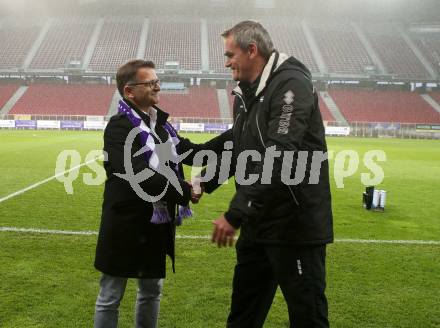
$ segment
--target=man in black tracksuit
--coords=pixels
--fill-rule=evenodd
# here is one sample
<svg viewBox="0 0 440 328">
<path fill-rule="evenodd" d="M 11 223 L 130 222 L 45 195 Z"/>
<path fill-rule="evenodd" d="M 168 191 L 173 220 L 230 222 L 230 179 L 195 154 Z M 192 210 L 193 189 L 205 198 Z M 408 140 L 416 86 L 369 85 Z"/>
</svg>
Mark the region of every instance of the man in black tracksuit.
<svg viewBox="0 0 440 328">
<path fill-rule="evenodd" d="M 327 301 L 325 295 L 325 268 L 326 244 L 333 241 L 332 217 L 326 142 L 324 128 L 318 104 L 318 96 L 313 87 L 309 70 L 297 60 L 275 51 L 268 33 L 259 23 L 245 20 L 222 34 L 225 44 L 226 67 L 231 68 L 234 80 L 239 81 L 238 86 L 233 92 L 235 96 L 233 111 L 234 117 L 234 127 L 218 138 L 233 141 L 232 165 L 228 176 L 235 175 L 237 190 L 226 213 L 214 222 L 213 241 L 220 246 L 232 243 L 236 229 L 241 228 L 241 233 L 236 245 L 237 259 L 234 275 L 231 308 L 227 324 L 228 328 L 253 328 L 262 327 L 272 302 L 278 284 L 287 303 L 291 327 L 329 327 Z M 217 168 L 217 176 L 202 185 L 208 193 L 213 191 L 224 181 L 220 181 Z M 296 177 L 301 176 L 302 171 L 305 178 L 292 181 Z M 272 168 L 268 177 L 266 168 Z"/>
</svg>

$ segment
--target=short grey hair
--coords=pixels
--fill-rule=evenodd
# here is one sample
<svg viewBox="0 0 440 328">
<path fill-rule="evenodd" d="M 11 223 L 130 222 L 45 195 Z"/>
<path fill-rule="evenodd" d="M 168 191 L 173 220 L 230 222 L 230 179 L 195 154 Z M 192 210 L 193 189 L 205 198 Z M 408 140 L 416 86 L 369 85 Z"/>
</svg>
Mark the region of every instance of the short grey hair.
<svg viewBox="0 0 440 328">
<path fill-rule="evenodd" d="M 255 43 L 260 53 L 265 59 L 269 59 L 270 56 L 274 50 L 273 42 L 268 32 L 259 22 L 251 20 L 248 20 L 240 22 L 231 28 L 223 32 L 221 35 L 224 39 L 230 36 L 233 36 L 234 40 L 241 49 L 246 50 L 251 43 Z"/>
</svg>

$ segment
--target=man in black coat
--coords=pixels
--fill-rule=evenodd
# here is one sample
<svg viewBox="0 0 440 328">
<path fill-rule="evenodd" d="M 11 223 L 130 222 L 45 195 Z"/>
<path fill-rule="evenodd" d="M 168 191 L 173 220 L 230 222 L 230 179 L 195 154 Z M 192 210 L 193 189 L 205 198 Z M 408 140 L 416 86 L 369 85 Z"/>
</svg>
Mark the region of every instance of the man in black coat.
<svg viewBox="0 0 440 328">
<path fill-rule="evenodd" d="M 244 21 L 223 33 L 226 61 L 225 66 L 232 70 L 233 79 L 239 82 L 233 93 L 235 97 L 233 110 L 234 124 L 232 129 L 224 133 L 221 138 L 233 141 L 232 165 L 229 176 L 235 176 L 237 190 L 226 213 L 216 220 L 212 238 L 219 246 L 232 245 L 235 232 L 240 227 L 241 231 L 236 247 L 237 261 L 234 273 L 231 308 L 227 323 L 228 328 L 262 328 L 276 290 L 279 285 L 289 308 L 290 327 L 303 328 L 328 327 L 328 308 L 325 293 L 326 282 L 325 275 L 326 244 L 333 242 L 332 214 L 325 132 L 318 104 L 318 96 L 313 86 L 309 70 L 297 60 L 275 51 L 270 36 L 261 24 L 253 21 Z M 221 183 L 218 175 L 203 184 L 205 192 L 213 192 Z"/>
<path fill-rule="evenodd" d="M 191 150 L 193 152 L 182 161 L 190 166 L 195 153 L 203 149 L 207 149 L 219 152 L 223 147 L 214 140 L 203 145 L 194 145 L 188 140 L 178 136 L 167 121 L 168 114 L 158 108 L 160 85 L 152 62 L 141 60 L 133 60 L 120 67 L 116 76 L 118 90 L 123 98 L 119 103 L 119 113 L 111 117 L 104 133 L 104 150 L 107 156 L 104 166 L 107 174 L 104 193 L 101 223 L 96 250 L 95 267 L 103 273 L 100 282 L 100 292 L 96 301 L 95 318 L 95 327 L 117 328 L 119 304 L 124 294 L 127 278 L 138 278 L 139 286 L 136 305 L 136 327 L 144 327 L 153 328 L 157 326 L 162 280 L 165 276 L 166 254 L 171 257 L 174 270 L 174 251 L 176 216 L 179 206 L 186 206 L 190 200 L 197 202 L 200 196 L 194 193 L 190 185 L 183 179 L 181 163 L 175 168 L 174 183 L 169 182 L 174 177 L 151 170 L 153 156 L 158 155 L 158 168 L 170 168 L 173 163 L 164 161 L 158 153 L 145 151 L 145 146 L 149 144 L 150 150 L 155 146 L 176 143 L 174 151 L 179 155 Z M 129 178 L 129 173 L 138 177 L 145 173 L 148 178 L 138 182 L 134 177 Z M 137 184 L 137 188 L 133 188 L 133 183 Z M 154 220 L 155 215 L 161 219 Z"/>
</svg>

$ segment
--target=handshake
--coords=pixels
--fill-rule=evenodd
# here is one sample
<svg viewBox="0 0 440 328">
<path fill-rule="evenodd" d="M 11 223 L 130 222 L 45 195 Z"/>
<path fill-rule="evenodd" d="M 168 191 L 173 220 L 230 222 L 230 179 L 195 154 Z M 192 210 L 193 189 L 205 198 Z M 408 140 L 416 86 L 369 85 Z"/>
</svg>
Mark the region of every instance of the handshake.
<svg viewBox="0 0 440 328">
<path fill-rule="evenodd" d="M 211 239 L 212 242 L 215 243 L 220 247 L 229 245 L 231 247 L 234 243 L 234 238 L 236 230 L 226 219 L 223 214 L 221 216 L 212 222 L 214 226 Z M 194 177 L 191 182 L 187 182 L 191 187 L 191 201 L 193 204 L 197 204 L 201 198 L 204 192 L 204 188 L 203 183 L 199 177 Z"/>
<path fill-rule="evenodd" d="M 190 199 L 193 204 L 197 204 L 201 198 L 204 192 L 204 187 L 200 177 L 195 177 L 189 182 L 187 181 L 191 188 L 191 197 Z"/>
</svg>

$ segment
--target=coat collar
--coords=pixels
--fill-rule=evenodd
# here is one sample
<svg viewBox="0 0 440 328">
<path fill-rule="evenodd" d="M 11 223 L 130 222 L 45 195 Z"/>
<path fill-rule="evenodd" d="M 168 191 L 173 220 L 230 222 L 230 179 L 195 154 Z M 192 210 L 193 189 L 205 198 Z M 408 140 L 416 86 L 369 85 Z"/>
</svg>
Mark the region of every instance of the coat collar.
<svg viewBox="0 0 440 328">
<path fill-rule="evenodd" d="M 261 74 L 260 82 L 256 91 L 255 96 L 258 96 L 262 92 L 265 87 L 268 80 L 273 73 L 279 69 L 279 67 L 290 57 L 286 54 L 274 51 L 270 57 L 263 70 Z M 243 95 L 243 93 L 240 87 L 239 83 L 233 90 L 233 92 Z"/>
<path fill-rule="evenodd" d="M 149 127 L 150 125 L 150 119 L 149 115 L 138 109 L 136 105 L 132 102 L 126 98 L 124 98 L 124 100 L 142 119 Z M 157 106 L 153 106 L 153 107 L 157 112 L 157 124 L 161 125 L 161 126 L 165 124 L 166 123 L 169 116 L 169 114 L 158 107 Z"/>
</svg>

